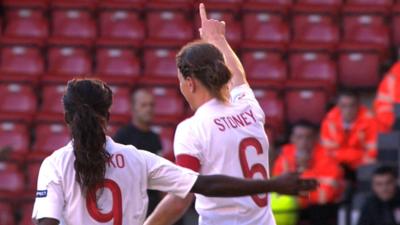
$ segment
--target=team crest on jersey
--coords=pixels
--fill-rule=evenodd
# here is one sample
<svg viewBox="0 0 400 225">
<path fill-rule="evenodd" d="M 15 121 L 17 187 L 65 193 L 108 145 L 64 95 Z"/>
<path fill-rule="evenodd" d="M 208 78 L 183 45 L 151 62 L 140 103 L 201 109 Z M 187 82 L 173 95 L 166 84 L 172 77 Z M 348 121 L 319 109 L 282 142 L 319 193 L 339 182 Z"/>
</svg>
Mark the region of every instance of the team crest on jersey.
<svg viewBox="0 0 400 225">
<path fill-rule="evenodd" d="M 47 190 L 37 190 L 36 195 L 37 198 L 40 198 L 47 197 Z"/>
</svg>

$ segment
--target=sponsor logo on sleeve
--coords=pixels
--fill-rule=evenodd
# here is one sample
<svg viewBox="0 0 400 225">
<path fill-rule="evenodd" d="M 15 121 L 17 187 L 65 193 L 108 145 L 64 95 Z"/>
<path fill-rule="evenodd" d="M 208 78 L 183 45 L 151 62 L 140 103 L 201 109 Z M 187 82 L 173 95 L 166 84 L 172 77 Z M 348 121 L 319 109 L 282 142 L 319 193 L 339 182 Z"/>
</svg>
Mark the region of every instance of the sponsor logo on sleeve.
<svg viewBox="0 0 400 225">
<path fill-rule="evenodd" d="M 47 190 L 37 190 L 36 194 L 36 198 L 42 198 L 47 197 Z"/>
</svg>

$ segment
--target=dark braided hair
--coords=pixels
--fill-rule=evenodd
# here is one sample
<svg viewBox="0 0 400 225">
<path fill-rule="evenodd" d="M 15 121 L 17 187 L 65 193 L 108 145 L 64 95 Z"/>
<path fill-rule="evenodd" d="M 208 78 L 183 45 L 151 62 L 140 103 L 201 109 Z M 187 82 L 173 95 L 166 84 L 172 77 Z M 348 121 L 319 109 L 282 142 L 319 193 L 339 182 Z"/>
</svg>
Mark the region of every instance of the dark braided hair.
<svg viewBox="0 0 400 225">
<path fill-rule="evenodd" d="M 231 78 L 231 72 L 225 64 L 224 60 L 223 55 L 214 45 L 204 42 L 200 41 L 196 41 L 188 44 L 183 47 L 177 55 L 176 58 L 177 67 L 184 78 L 190 77 L 194 77 L 198 79 L 207 89 L 212 95 L 220 100 L 225 100 L 225 96 L 223 96 L 222 92 L 222 88 L 225 87 Z"/>
<path fill-rule="evenodd" d="M 73 139 L 73 144 L 74 154 L 76 158 L 74 163 L 74 167 L 76 171 L 76 180 L 80 185 L 83 193 L 86 194 L 87 190 L 94 187 L 98 184 L 103 183 L 106 170 L 106 162 L 111 155 L 105 150 L 106 136 L 105 132 L 107 123 L 109 118 L 109 109 L 112 103 L 112 91 L 106 84 L 99 80 L 91 79 L 75 79 L 68 82 L 67 88 L 63 98 L 63 102 L 65 113 L 65 121 L 69 124 Z"/>
</svg>

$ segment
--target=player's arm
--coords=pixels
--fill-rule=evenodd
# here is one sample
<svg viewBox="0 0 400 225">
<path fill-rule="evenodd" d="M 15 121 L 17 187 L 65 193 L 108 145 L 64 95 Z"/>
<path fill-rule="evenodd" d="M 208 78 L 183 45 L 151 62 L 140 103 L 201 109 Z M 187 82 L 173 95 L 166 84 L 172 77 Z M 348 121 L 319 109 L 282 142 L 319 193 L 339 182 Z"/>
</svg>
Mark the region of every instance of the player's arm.
<svg viewBox="0 0 400 225">
<path fill-rule="evenodd" d="M 172 194 L 168 194 L 158 205 L 151 215 L 145 221 L 144 225 L 171 225 L 178 221 L 182 217 L 189 207 L 193 201 L 194 195 L 190 193 L 187 197 L 183 199 Z"/>
<path fill-rule="evenodd" d="M 199 29 L 201 38 L 205 41 L 214 45 L 223 53 L 225 60 L 226 64 L 230 70 L 232 74 L 231 85 L 231 89 L 237 86 L 247 83 L 245 74 L 244 69 L 238 57 L 232 49 L 226 39 L 225 34 L 225 24 L 223 21 L 211 20 L 207 19 L 207 17 L 204 4 L 202 2 L 199 7 L 201 20 L 201 28 Z"/>
<path fill-rule="evenodd" d="M 59 225 L 59 221 L 55 219 L 49 218 L 42 218 L 44 219 L 40 219 L 38 225 Z"/>
<path fill-rule="evenodd" d="M 298 173 L 288 173 L 275 177 L 268 180 L 251 180 L 232 177 L 221 175 L 204 176 L 200 175 L 191 190 L 191 192 L 197 193 L 211 197 L 234 197 L 251 195 L 264 193 L 275 192 L 288 195 L 296 195 L 313 190 L 317 187 L 317 182 L 313 179 L 300 179 Z"/>
</svg>

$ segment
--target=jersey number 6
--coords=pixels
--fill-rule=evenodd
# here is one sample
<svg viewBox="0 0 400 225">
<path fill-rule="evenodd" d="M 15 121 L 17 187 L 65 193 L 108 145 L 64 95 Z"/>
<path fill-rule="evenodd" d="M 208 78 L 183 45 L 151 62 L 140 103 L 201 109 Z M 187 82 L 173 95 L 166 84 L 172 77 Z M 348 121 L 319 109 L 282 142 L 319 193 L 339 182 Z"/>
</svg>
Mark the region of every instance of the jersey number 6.
<svg viewBox="0 0 400 225">
<path fill-rule="evenodd" d="M 253 178 L 257 172 L 258 173 L 261 174 L 264 179 L 268 178 L 267 177 L 267 171 L 263 165 L 259 163 L 255 163 L 250 168 L 249 166 L 246 154 L 246 151 L 248 151 L 248 148 L 251 147 L 255 148 L 257 155 L 263 154 L 263 150 L 260 142 L 255 138 L 250 137 L 242 140 L 239 145 L 239 156 L 240 162 L 244 177 L 247 178 Z M 261 197 L 257 195 L 250 196 L 256 204 L 256 205 L 260 207 L 264 207 L 267 206 L 268 202 L 268 195 Z"/>
<path fill-rule="evenodd" d="M 96 185 L 95 188 L 88 191 L 86 201 L 87 208 L 90 216 L 97 221 L 103 223 L 108 222 L 114 218 L 113 225 L 122 225 L 122 200 L 121 191 L 118 185 L 115 181 L 109 179 L 105 179 L 104 185 Z M 110 190 L 112 194 L 112 199 L 113 199 L 111 211 L 107 213 L 103 213 L 99 211 L 96 201 L 96 192 L 101 188 L 106 188 Z"/>
</svg>

